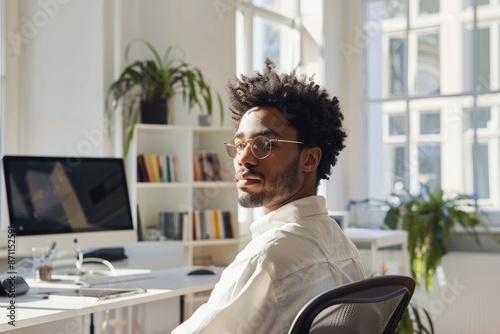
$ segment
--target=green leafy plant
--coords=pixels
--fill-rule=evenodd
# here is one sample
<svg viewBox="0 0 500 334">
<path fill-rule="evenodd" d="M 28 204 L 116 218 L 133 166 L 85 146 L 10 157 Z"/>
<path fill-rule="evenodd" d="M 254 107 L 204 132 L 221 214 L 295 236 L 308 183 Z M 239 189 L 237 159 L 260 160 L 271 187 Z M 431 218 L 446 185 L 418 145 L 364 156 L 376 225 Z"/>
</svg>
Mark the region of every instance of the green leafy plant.
<svg viewBox="0 0 500 334">
<path fill-rule="evenodd" d="M 185 61 L 183 51 L 180 47 L 174 46 L 168 47 L 162 57 L 154 47 L 147 41 L 143 39 L 137 39 L 130 42 L 125 48 L 125 61 L 128 65 L 123 69 L 118 79 L 111 84 L 106 95 L 106 113 L 111 125 L 116 110 L 120 103 L 128 99 L 130 103 L 123 106 L 123 111 L 126 115 L 127 122 L 124 126 L 128 128 L 124 140 L 124 155 L 126 155 L 133 135 L 134 127 L 138 120 L 138 101 L 148 101 L 163 100 L 168 102 L 175 94 L 182 94 L 184 102 L 188 104 L 189 110 L 196 106 L 211 116 L 214 108 L 214 94 L 219 104 L 221 123 L 223 119 L 223 106 L 221 96 L 217 93 L 213 94 L 211 87 L 199 68 Z M 139 43 L 146 47 L 152 55 L 152 59 L 138 60 L 129 63 L 129 55 L 131 47 Z"/>
<path fill-rule="evenodd" d="M 429 192 L 426 186 L 421 186 L 422 192 L 413 196 L 403 189 L 398 194 L 394 194 L 385 200 L 369 199 L 351 200 L 349 205 L 360 205 L 385 211 L 384 224 L 391 229 L 400 229 L 408 231 L 408 251 L 410 259 L 411 276 L 415 279 L 418 285 L 424 287 L 426 292 L 431 292 L 434 274 L 442 259 L 449 252 L 449 237 L 457 225 L 461 227 L 475 238 L 476 244 L 481 245 L 478 228 L 482 229 L 499 242 L 495 235 L 489 231 L 487 224 L 479 217 L 475 197 L 461 194 L 446 194 L 441 187 Z M 425 308 L 412 301 L 405 312 L 396 332 L 400 334 L 430 334 L 434 333 L 433 323 L 429 313 Z"/>
<path fill-rule="evenodd" d="M 396 331 L 397 334 L 434 334 L 434 327 L 433 322 L 428 312 L 425 308 L 417 306 L 415 303 L 411 302 L 408 307 L 405 311 Z"/>
<path fill-rule="evenodd" d="M 443 257 L 449 251 L 448 244 L 449 236 L 457 225 L 462 227 L 475 238 L 477 245 L 481 244 L 476 228 L 481 227 L 488 232 L 488 226 L 479 217 L 475 206 L 470 196 L 462 195 L 446 195 L 442 189 L 438 188 L 431 192 L 426 192 L 415 195 L 411 195 L 406 192 L 399 196 L 396 201 L 388 201 L 389 207 L 384 222 L 390 229 L 402 229 L 408 231 L 408 247 L 410 259 L 411 274 L 419 285 L 423 284 L 427 291 L 431 290 L 435 272 Z"/>
</svg>

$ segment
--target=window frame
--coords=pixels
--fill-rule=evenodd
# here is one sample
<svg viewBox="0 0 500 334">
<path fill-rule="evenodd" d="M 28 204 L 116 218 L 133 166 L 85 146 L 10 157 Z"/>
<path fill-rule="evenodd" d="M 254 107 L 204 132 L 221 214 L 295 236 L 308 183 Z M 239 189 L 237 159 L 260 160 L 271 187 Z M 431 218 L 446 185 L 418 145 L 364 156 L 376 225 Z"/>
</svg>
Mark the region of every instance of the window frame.
<svg viewBox="0 0 500 334">
<path fill-rule="evenodd" d="M 373 60 L 366 60 L 371 51 L 364 51 L 362 62 L 364 83 L 362 99 L 365 118 L 370 119 L 370 113 L 378 103 L 382 111 L 382 134 L 380 140 L 385 152 L 397 145 L 406 147 L 407 153 L 406 172 L 409 176 L 410 192 L 415 193 L 419 191 L 418 168 L 412 167 L 412 158 L 419 143 L 434 142 L 441 144 L 441 187 L 446 190 L 473 194 L 477 183 L 477 168 L 466 163 L 462 166 L 450 162 L 450 146 L 461 148 L 457 158 L 464 162 L 472 161 L 466 147 L 466 134 L 462 133 L 463 146 L 453 142 L 460 133 L 465 131 L 464 115 L 467 108 L 477 110 L 487 107 L 491 109 L 491 128 L 469 130 L 469 140 L 478 143 L 488 142 L 489 161 L 488 162 L 490 195 L 488 199 L 479 199 L 477 203 L 500 213 L 500 177 L 493 172 L 500 170 L 500 124 L 496 123 L 500 115 L 500 26 L 500 0 L 492 0 L 489 5 L 457 9 L 458 3 L 442 1 L 439 14 L 418 15 L 418 1 L 402 1 L 406 8 L 406 16 L 387 19 L 381 22 L 381 36 L 376 36 L 380 41 L 382 49 L 380 63 L 382 67 L 382 78 L 370 77 L 372 74 L 367 67 L 369 63 L 373 66 Z M 465 35 L 467 26 L 478 29 L 490 26 L 490 85 L 487 91 L 467 91 L 465 84 L 465 73 L 452 73 L 455 66 L 459 65 L 455 59 L 453 65 L 448 63 L 456 51 L 449 48 L 456 47 L 465 63 Z M 418 52 L 418 36 L 430 33 L 439 33 L 440 92 L 436 94 L 418 95 L 415 90 Z M 402 95 L 391 95 L 390 40 L 398 37 L 404 41 L 404 89 Z M 418 134 L 418 114 L 431 110 L 440 112 L 441 129 L 439 134 Z M 392 136 L 389 133 L 389 116 L 398 114 L 407 116 L 407 135 Z M 390 175 L 385 174 L 379 181 L 367 180 L 372 189 L 367 189 L 367 197 L 380 198 L 380 191 L 375 187 L 384 187 L 384 194 L 389 195 Z M 363 24 L 367 24 L 374 15 L 367 12 L 368 8 L 380 10 L 381 3 L 364 0 L 362 5 L 364 13 Z M 382 91 L 373 93 L 367 89 L 370 82 L 379 80 L 382 84 Z M 457 89 L 454 82 L 448 85 L 445 78 L 455 74 L 461 81 L 462 86 Z M 445 40 L 452 26 L 460 31 L 451 41 Z M 392 161 L 386 161 L 386 170 L 393 170 Z M 452 187 L 451 176 L 461 180 L 456 182 L 457 187 Z M 370 126 L 376 126 L 367 121 L 365 131 L 370 132 Z M 368 156 L 365 165 L 370 166 L 371 162 Z M 373 138 L 368 134 L 364 139 Z M 366 142 L 367 148 L 372 145 Z M 495 7 L 492 12 L 489 7 Z M 450 15 L 446 10 L 452 10 Z"/>
</svg>

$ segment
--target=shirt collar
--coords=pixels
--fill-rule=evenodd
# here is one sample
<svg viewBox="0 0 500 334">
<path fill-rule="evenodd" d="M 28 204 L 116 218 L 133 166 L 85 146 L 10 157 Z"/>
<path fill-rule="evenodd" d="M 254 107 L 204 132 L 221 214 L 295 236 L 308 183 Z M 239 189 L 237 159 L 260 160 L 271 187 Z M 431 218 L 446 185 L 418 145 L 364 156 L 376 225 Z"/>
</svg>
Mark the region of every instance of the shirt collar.
<svg viewBox="0 0 500 334">
<path fill-rule="evenodd" d="M 327 214 L 328 212 L 326 208 L 326 199 L 322 196 L 309 196 L 289 203 L 269 213 L 255 221 L 249 226 L 252 233 L 252 238 L 256 237 L 273 228 L 278 228 L 289 222 L 302 220 L 303 218 L 314 215 Z"/>
</svg>

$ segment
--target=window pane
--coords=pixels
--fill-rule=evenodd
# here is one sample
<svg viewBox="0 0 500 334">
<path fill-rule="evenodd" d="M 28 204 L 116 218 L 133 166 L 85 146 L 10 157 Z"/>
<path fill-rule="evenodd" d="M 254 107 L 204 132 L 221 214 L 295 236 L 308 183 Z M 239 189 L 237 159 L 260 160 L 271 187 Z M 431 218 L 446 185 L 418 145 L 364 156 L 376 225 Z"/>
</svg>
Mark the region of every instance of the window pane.
<svg viewBox="0 0 500 334">
<path fill-rule="evenodd" d="M 297 44 L 297 38 L 294 30 L 285 26 L 268 21 L 260 17 L 256 16 L 254 19 L 254 27 L 253 44 L 254 48 L 253 53 L 253 68 L 260 71 L 263 69 L 265 57 L 268 57 L 275 62 L 276 62 L 278 70 L 288 72 L 291 68 L 295 68 L 298 64 L 298 60 L 293 56 L 297 54 L 295 49 Z"/>
<path fill-rule="evenodd" d="M 434 113 L 421 113 L 420 116 L 420 122 L 419 126 L 420 130 L 420 134 L 439 134 L 440 132 L 440 114 L 441 113 L 438 112 Z"/>
<path fill-rule="evenodd" d="M 381 103 L 373 103 L 365 106 L 365 117 L 367 126 L 365 135 L 367 139 L 365 147 L 366 157 L 369 167 L 365 172 L 368 177 L 367 192 L 368 197 L 375 198 L 383 198 L 387 195 L 385 180 L 382 176 L 387 173 L 387 156 L 384 152 L 385 148 L 382 144 L 384 141 L 384 132 L 389 130 L 384 128 L 384 117 Z"/>
<path fill-rule="evenodd" d="M 465 37 L 465 81 L 466 79 L 465 86 L 466 90 L 473 91 L 475 86 L 480 91 L 488 90 L 490 87 L 490 28 L 477 29 L 477 35 L 474 34 L 473 29 L 466 30 Z M 475 35 L 478 39 L 476 44 L 477 49 L 474 53 L 474 46 L 473 39 Z M 476 64 L 476 69 L 477 71 L 476 78 L 473 77 L 474 69 L 474 64 Z M 479 59 L 476 63 L 474 59 L 475 54 Z"/>
<path fill-rule="evenodd" d="M 386 145 L 386 152 L 385 156 L 387 157 L 386 166 L 387 166 L 386 171 L 387 170 L 385 177 L 387 181 L 385 192 L 385 194 L 390 194 L 394 190 L 396 183 L 401 183 L 405 189 L 409 189 L 409 181 L 408 156 L 406 146 L 401 144 L 401 145 Z"/>
<path fill-rule="evenodd" d="M 289 17 L 293 17 L 296 13 L 296 0 L 253 0 L 254 5 L 262 7 L 269 10 Z"/>
<path fill-rule="evenodd" d="M 389 118 L 389 135 L 392 136 L 407 135 L 406 126 L 406 115 L 390 115 Z"/>
<path fill-rule="evenodd" d="M 477 174 L 477 184 L 476 188 L 477 192 L 479 198 L 490 198 L 489 179 L 489 163 L 488 144 L 476 144 L 476 156 L 474 160 L 476 160 Z"/>
<path fill-rule="evenodd" d="M 404 0 L 385 0 L 386 4 L 386 8 L 389 16 L 390 18 L 403 17 L 406 15 L 406 1 Z"/>
<path fill-rule="evenodd" d="M 435 189 L 441 185 L 441 148 L 439 144 L 419 144 L 418 149 L 418 165 L 419 169 L 418 178 L 421 183 L 428 185 L 430 190 Z"/>
<path fill-rule="evenodd" d="M 478 29 L 478 45 L 479 57 L 477 61 L 478 67 L 477 80 L 477 84 L 480 90 L 486 89 L 490 89 L 490 31 L 489 27 L 484 29 Z"/>
<path fill-rule="evenodd" d="M 475 121 L 474 119 L 474 115 L 472 110 L 465 111 L 468 113 L 468 124 L 466 128 L 470 129 L 479 128 L 487 128 L 490 123 L 491 119 L 491 113 L 490 108 L 478 108 L 475 117 Z"/>
<path fill-rule="evenodd" d="M 368 98 L 379 98 L 389 96 L 401 96 L 403 92 L 404 75 L 405 71 L 404 67 L 405 47 L 407 39 L 403 35 L 406 23 L 405 9 L 407 0 L 366 0 L 365 13 L 366 20 L 362 34 L 362 39 L 356 39 L 343 41 L 339 45 L 341 51 L 344 59 L 351 63 L 361 54 L 365 54 L 363 60 L 366 72 L 365 83 L 365 91 Z M 382 28 L 385 24 L 386 25 L 397 31 L 392 33 L 388 39 Z M 398 19 L 394 19 L 397 15 Z"/>
<path fill-rule="evenodd" d="M 439 40 L 439 34 L 422 35 L 418 37 L 418 45 L 416 87 L 416 94 L 434 94 L 440 92 L 440 54 L 439 49 L 440 45 Z"/>
<path fill-rule="evenodd" d="M 0 85 L 0 156 L 3 156 L 3 138 L 4 134 L 3 129 L 4 114 L 3 116 L 4 109 L 2 106 L 4 105 L 2 93 L 4 90 L 2 86 L 6 69 L 3 67 L 4 61 L 2 58 L 4 54 L 3 50 L 4 40 L 3 42 L 4 30 L 3 32 L 4 22 L 2 22 L 4 16 L 3 9 L 5 4 L 2 2 L 0 5 L 0 78 L 1 76 Z M 2 196 L 3 196 L 3 187 L 4 186 L 0 185 L 0 229 L 7 230 L 8 224 L 6 220 L 4 222 L 4 214 L 2 210 L 4 203 Z M 0 178 L 4 178 L 3 166 L 0 162 Z"/>
<path fill-rule="evenodd" d="M 400 38 L 393 38 L 395 39 L 390 39 L 389 43 L 390 71 L 390 90 L 389 94 L 393 96 L 399 96 L 404 94 L 404 84 L 405 80 L 404 75 L 404 39 Z"/>
<path fill-rule="evenodd" d="M 440 1 L 438 0 L 420 0 L 419 3 L 419 14 L 428 14 L 439 13 L 440 7 Z"/>
<path fill-rule="evenodd" d="M 483 5 L 489 4 L 491 2 L 488 0 L 476 0 L 478 6 Z M 473 6 L 474 2 L 474 0 L 465 0 L 465 7 L 468 7 Z"/>
</svg>

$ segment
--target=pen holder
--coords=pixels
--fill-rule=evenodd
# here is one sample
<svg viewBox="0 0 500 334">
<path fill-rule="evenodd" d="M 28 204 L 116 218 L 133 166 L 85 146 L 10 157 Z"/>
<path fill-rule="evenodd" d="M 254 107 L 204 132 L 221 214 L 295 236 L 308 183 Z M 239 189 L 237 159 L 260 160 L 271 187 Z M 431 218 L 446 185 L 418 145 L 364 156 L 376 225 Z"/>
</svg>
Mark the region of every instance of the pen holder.
<svg viewBox="0 0 500 334">
<path fill-rule="evenodd" d="M 41 247 L 43 248 L 35 247 L 32 248 L 33 260 L 33 268 L 36 274 L 36 280 L 51 280 L 52 267 L 50 262 L 50 251 L 48 247 Z"/>
</svg>

